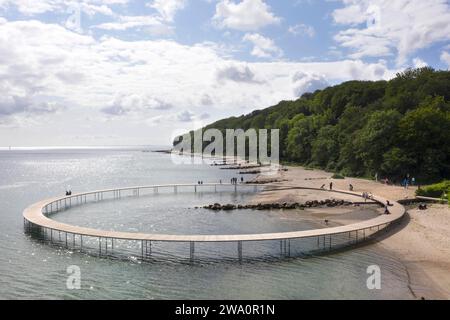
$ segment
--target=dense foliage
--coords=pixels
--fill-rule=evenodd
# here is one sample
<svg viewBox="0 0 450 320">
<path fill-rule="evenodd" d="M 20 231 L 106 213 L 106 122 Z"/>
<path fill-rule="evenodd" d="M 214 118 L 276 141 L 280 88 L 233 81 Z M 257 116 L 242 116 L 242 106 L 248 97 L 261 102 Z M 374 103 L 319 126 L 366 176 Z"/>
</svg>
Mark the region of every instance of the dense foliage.
<svg viewBox="0 0 450 320">
<path fill-rule="evenodd" d="M 380 179 L 386 177 L 397 182 L 408 173 L 420 184 L 450 177 L 450 71 L 436 71 L 430 68 L 408 69 L 389 81 L 352 81 L 304 95 L 296 101 L 282 101 L 278 105 L 237 117 L 232 117 L 218 121 L 204 128 L 231 129 L 268 128 L 280 129 L 280 149 L 282 160 L 322 168 L 349 176 L 360 176 L 373 177 L 376 173 Z"/>
<path fill-rule="evenodd" d="M 419 189 L 416 192 L 417 195 L 435 198 L 440 198 L 446 195 L 450 194 L 450 180 L 443 180 L 445 181 L 431 185 L 426 186 Z"/>
</svg>

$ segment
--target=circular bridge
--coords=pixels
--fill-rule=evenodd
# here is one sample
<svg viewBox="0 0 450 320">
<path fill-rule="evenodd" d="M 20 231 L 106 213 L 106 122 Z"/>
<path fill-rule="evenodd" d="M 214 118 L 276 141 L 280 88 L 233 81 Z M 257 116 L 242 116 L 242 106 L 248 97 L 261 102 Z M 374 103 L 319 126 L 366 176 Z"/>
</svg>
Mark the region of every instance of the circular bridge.
<svg viewBox="0 0 450 320">
<path fill-rule="evenodd" d="M 137 242 L 140 249 L 139 254 L 143 259 L 152 255 L 152 242 L 169 242 L 188 243 L 190 247 L 190 258 L 194 259 L 195 243 L 228 243 L 233 242 L 237 244 L 237 255 L 241 261 L 243 254 L 243 243 L 261 241 L 279 241 L 281 254 L 290 255 L 291 239 L 312 239 L 316 250 L 328 250 L 361 242 L 373 236 L 401 219 L 405 213 L 405 208 L 397 202 L 389 201 L 389 214 L 384 214 L 369 220 L 342 226 L 300 231 L 273 233 L 214 235 L 180 235 L 139 233 L 101 230 L 71 225 L 56 221 L 50 218 L 52 214 L 85 204 L 126 197 L 139 197 L 157 193 L 161 190 L 171 190 L 175 193 L 180 191 L 201 192 L 205 190 L 213 192 L 217 192 L 226 190 L 236 192 L 240 190 L 249 189 L 256 192 L 263 187 L 257 184 L 233 184 L 211 183 L 202 185 L 190 184 L 178 184 L 145 186 L 100 190 L 44 200 L 29 206 L 23 213 L 25 230 L 32 234 L 38 234 L 46 241 L 63 245 L 83 252 L 88 248 L 83 243 L 83 238 L 98 239 L 98 255 L 114 252 L 114 240 L 124 240 Z M 362 197 L 362 194 L 340 190 L 326 190 L 306 187 L 265 185 L 264 190 L 269 191 L 292 189 L 305 189 L 329 194 L 334 193 Z M 386 206 L 388 200 L 374 195 L 371 199 L 376 203 Z"/>
</svg>

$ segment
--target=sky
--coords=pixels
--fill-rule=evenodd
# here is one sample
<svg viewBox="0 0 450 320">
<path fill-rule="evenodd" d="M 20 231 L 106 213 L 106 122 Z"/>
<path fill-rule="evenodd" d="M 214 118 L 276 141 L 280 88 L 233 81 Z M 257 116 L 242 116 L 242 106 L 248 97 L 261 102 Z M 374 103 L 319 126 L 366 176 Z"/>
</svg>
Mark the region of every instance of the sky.
<svg viewBox="0 0 450 320">
<path fill-rule="evenodd" d="M 228 116 L 237 116 L 273 105 L 282 100 L 295 99 L 305 93 L 350 80 L 388 80 L 406 68 L 428 66 L 444 70 L 450 69 L 450 5 L 448 0 L 215 0 L 0 0 L 0 147 L 57 146 L 168 145 L 175 136 Z"/>
</svg>

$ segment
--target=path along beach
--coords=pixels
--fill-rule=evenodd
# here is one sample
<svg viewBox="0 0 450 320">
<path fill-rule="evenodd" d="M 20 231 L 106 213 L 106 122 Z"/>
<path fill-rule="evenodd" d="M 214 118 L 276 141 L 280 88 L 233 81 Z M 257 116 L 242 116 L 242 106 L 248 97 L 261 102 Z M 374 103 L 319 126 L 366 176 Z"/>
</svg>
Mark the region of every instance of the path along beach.
<svg viewBox="0 0 450 320">
<path fill-rule="evenodd" d="M 376 239 L 371 245 L 380 246 L 390 252 L 402 262 L 408 274 L 409 280 L 408 285 L 414 297 L 418 299 L 450 299 L 450 209 L 448 205 L 436 204 L 428 204 L 428 209 L 422 211 L 417 209 L 417 205 L 408 207 L 408 213 L 400 225 L 391 230 L 389 234 L 381 238 Z M 276 176 L 260 174 L 254 180 L 262 181 L 276 178 L 283 181 L 270 184 L 278 186 L 289 186 L 296 185 L 300 186 L 319 187 L 323 185 L 328 188 L 331 181 L 335 189 L 348 189 L 351 183 L 355 192 L 369 192 L 393 200 L 414 199 L 416 187 L 405 188 L 398 186 L 386 185 L 380 182 L 356 178 L 331 179 L 332 173 L 319 170 L 310 170 L 300 167 L 287 166 L 288 171 L 280 171 Z M 283 190 L 281 191 L 267 191 L 259 194 L 251 201 L 256 203 L 293 202 L 304 200 L 305 192 L 301 190 Z M 340 225 L 352 222 L 342 214 L 336 214 L 332 209 L 326 219 L 332 224 Z"/>
</svg>

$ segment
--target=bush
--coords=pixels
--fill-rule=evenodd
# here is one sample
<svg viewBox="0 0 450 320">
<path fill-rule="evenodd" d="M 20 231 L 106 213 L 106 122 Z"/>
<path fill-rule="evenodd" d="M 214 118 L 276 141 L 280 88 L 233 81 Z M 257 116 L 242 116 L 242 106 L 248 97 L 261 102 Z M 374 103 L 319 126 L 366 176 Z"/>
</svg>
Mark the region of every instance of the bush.
<svg viewBox="0 0 450 320">
<path fill-rule="evenodd" d="M 421 196 L 437 198 L 441 198 L 442 197 L 444 193 L 449 194 L 450 192 L 450 180 L 445 180 L 439 183 L 427 186 L 421 188 L 416 191 L 416 195 Z"/>
<path fill-rule="evenodd" d="M 334 173 L 336 174 L 333 174 L 332 179 L 344 179 L 346 178 L 342 175 L 338 173 Z"/>
</svg>

